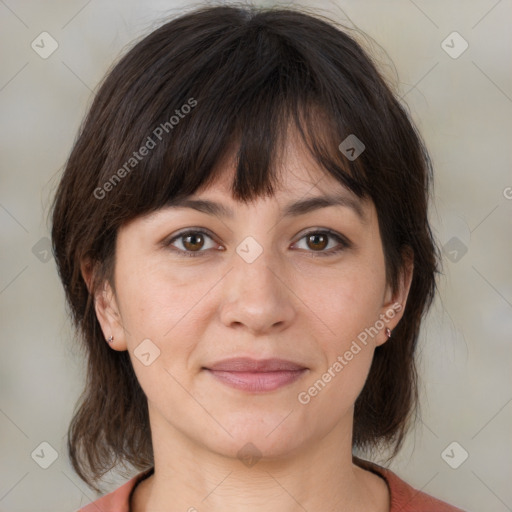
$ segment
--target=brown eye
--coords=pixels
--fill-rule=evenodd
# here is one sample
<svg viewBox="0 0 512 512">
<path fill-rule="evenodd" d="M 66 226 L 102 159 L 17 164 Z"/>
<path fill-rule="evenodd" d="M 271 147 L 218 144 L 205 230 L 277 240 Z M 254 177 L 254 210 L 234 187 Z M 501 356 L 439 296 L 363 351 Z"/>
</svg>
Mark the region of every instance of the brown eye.
<svg viewBox="0 0 512 512">
<path fill-rule="evenodd" d="M 310 248 L 317 250 L 323 250 L 328 244 L 328 238 L 325 234 L 321 233 L 317 233 L 319 234 L 313 234 L 307 235 L 307 243 Z"/>
<path fill-rule="evenodd" d="M 320 230 L 307 233 L 294 245 L 299 244 L 303 240 L 305 240 L 306 252 L 309 252 L 311 256 L 331 256 L 351 247 L 352 245 L 347 239 L 337 233 L 330 230 Z M 331 241 L 338 242 L 329 250 L 325 250 Z M 298 247 L 302 249 L 304 247 Z"/>
<path fill-rule="evenodd" d="M 177 235 L 167 242 L 166 245 L 172 248 L 172 250 L 180 255 L 189 256 L 201 256 L 208 249 L 215 247 L 212 236 L 202 230 L 188 230 Z M 211 240 L 210 247 L 207 246 L 207 240 Z"/>
<path fill-rule="evenodd" d="M 204 244 L 204 236 L 200 233 L 192 233 L 194 234 L 189 234 L 182 236 L 183 242 L 183 246 L 188 250 L 195 251 L 202 248 Z"/>
</svg>

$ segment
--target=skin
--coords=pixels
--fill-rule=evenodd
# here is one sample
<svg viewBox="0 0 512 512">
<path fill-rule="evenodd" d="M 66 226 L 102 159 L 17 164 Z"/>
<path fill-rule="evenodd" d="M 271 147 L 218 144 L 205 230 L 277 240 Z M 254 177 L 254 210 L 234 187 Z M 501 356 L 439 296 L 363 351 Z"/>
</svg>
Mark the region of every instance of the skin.
<svg viewBox="0 0 512 512">
<path fill-rule="evenodd" d="M 229 191 L 234 169 L 229 159 L 219 164 L 217 181 L 209 188 L 198 191 L 193 198 L 212 199 L 234 209 L 234 219 L 222 218 L 185 208 L 167 208 L 133 220 L 119 229 L 116 246 L 115 295 L 108 282 L 95 298 L 96 312 L 105 337 L 114 336 L 112 350 L 128 350 L 140 385 L 147 395 L 156 473 L 136 487 L 131 506 L 133 511 L 219 511 L 223 510 L 296 512 L 305 510 L 385 512 L 389 510 L 389 491 L 383 479 L 352 464 L 353 404 L 365 384 L 375 347 L 389 341 L 383 329 L 307 404 L 299 403 L 298 394 L 313 385 L 362 332 L 398 303 L 405 307 L 412 276 L 412 263 L 403 270 L 399 289 L 394 295 L 385 278 L 384 257 L 375 208 L 371 201 L 360 202 L 366 219 L 364 223 L 351 208 L 340 206 L 325 207 L 291 219 L 280 216 L 284 205 L 302 198 L 335 192 L 358 198 L 318 167 L 293 135 L 284 147 L 279 191 L 273 197 L 261 198 L 247 205 L 234 201 Z M 286 359 L 301 363 L 309 369 L 299 380 L 273 391 L 259 394 L 229 388 L 201 368 L 213 362 L 236 356 Z M 184 228 L 205 228 L 215 237 L 189 242 L 183 237 L 167 247 L 160 243 Z M 304 234 L 330 229 L 346 237 L 352 245 L 336 254 L 320 256 L 341 245 L 334 238 L 316 241 Z M 250 264 L 235 249 L 247 236 L 253 237 L 264 251 Z M 161 354 L 147 367 L 133 353 L 146 338 L 159 348 Z M 249 468 L 236 455 L 250 441 L 262 457 Z M 403 308 L 384 325 L 392 330 L 402 317 Z M 199 257 L 180 256 L 170 248 L 183 251 L 204 251 Z M 84 265 L 84 278 L 91 279 Z"/>
</svg>

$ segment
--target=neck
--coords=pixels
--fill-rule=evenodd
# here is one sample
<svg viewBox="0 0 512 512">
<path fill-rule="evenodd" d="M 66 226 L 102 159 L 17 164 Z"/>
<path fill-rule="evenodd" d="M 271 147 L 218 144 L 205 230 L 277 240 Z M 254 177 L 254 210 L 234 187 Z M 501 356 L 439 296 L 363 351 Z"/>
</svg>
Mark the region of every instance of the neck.
<svg viewBox="0 0 512 512">
<path fill-rule="evenodd" d="M 334 430 L 320 442 L 288 454 L 284 457 L 240 460 L 217 454 L 178 435 L 159 443 L 158 429 L 153 432 L 154 445 L 165 449 L 155 449 L 155 472 L 137 487 L 132 498 L 131 510 L 138 512 L 153 510 L 200 512 L 211 512 L 234 510 L 246 512 L 267 511 L 291 512 L 319 510 L 342 512 L 385 512 L 389 510 L 387 485 L 383 479 L 353 464 L 350 439 L 342 439 Z"/>
</svg>

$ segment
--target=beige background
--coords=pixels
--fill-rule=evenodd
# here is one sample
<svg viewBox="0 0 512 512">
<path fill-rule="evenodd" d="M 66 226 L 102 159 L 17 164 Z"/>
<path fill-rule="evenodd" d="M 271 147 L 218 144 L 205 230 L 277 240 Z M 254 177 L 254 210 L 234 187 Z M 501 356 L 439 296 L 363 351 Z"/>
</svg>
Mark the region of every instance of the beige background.
<svg viewBox="0 0 512 512">
<path fill-rule="evenodd" d="M 438 241 L 446 247 L 440 294 L 422 332 L 420 352 L 423 410 L 422 422 L 409 437 L 406 446 L 390 467 L 414 486 L 470 511 L 503 512 L 512 510 L 512 403 L 511 368 L 512 296 L 512 175 L 511 171 L 512 61 L 512 1 L 341 0 L 308 5 L 324 8 L 327 16 L 350 21 L 374 38 L 393 60 L 399 77 L 398 86 L 429 147 L 435 167 L 435 204 L 430 215 Z M 160 1 L 32 1 L 0 0 L 0 126 L 1 158 L 0 221 L 2 236 L 0 271 L 1 337 L 0 380 L 0 512 L 73 511 L 96 497 L 69 467 L 65 443 L 66 429 L 82 385 L 83 365 L 71 344 L 62 291 L 53 259 L 47 252 L 49 228 L 46 222 L 49 199 L 96 85 L 124 46 L 157 26 L 161 18 L 197 4 Z M 30 46 L 43 30 L 58 42 L 57 50 L 44 60 Z M 470 46 L 456 59 L 447 54 L 440 43 L 456 30 Z M 43 446 L 45 457 L 37 457 L 43 441 L 55 448 L 58 458 L 45 470 L 34 461 L 49 460 L 50 448 Z M 470 456 L 455 470 L 440 455 L 454 440 L 459 444 L 444 458 L 456 466 L 466 450 Z M 452 35 L 447 41 L 453 54 L 462 48 L 463 41 Z M 112 490 L 130 475 L 111 474 Z"/>
</svg>

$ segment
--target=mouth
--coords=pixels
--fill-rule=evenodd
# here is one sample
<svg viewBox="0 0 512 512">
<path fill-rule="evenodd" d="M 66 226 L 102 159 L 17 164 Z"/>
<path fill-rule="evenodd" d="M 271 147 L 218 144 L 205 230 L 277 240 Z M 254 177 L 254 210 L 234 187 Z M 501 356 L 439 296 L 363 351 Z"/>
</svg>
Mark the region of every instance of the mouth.
<svg viewBox="0 0 512 512">
<path fill-rule="evenodd" d="M 274 359 L 258 360 L 247 358 L 236 358 L 218 362 L 203 368 L 217 380 L 226 385 L 233 388 L 249 392 L 270 392 L 290 384 L 294 382 L 305 374 L 309 369 L 301 365 L 290 361 L 279 359 Z"/>
</svg>

